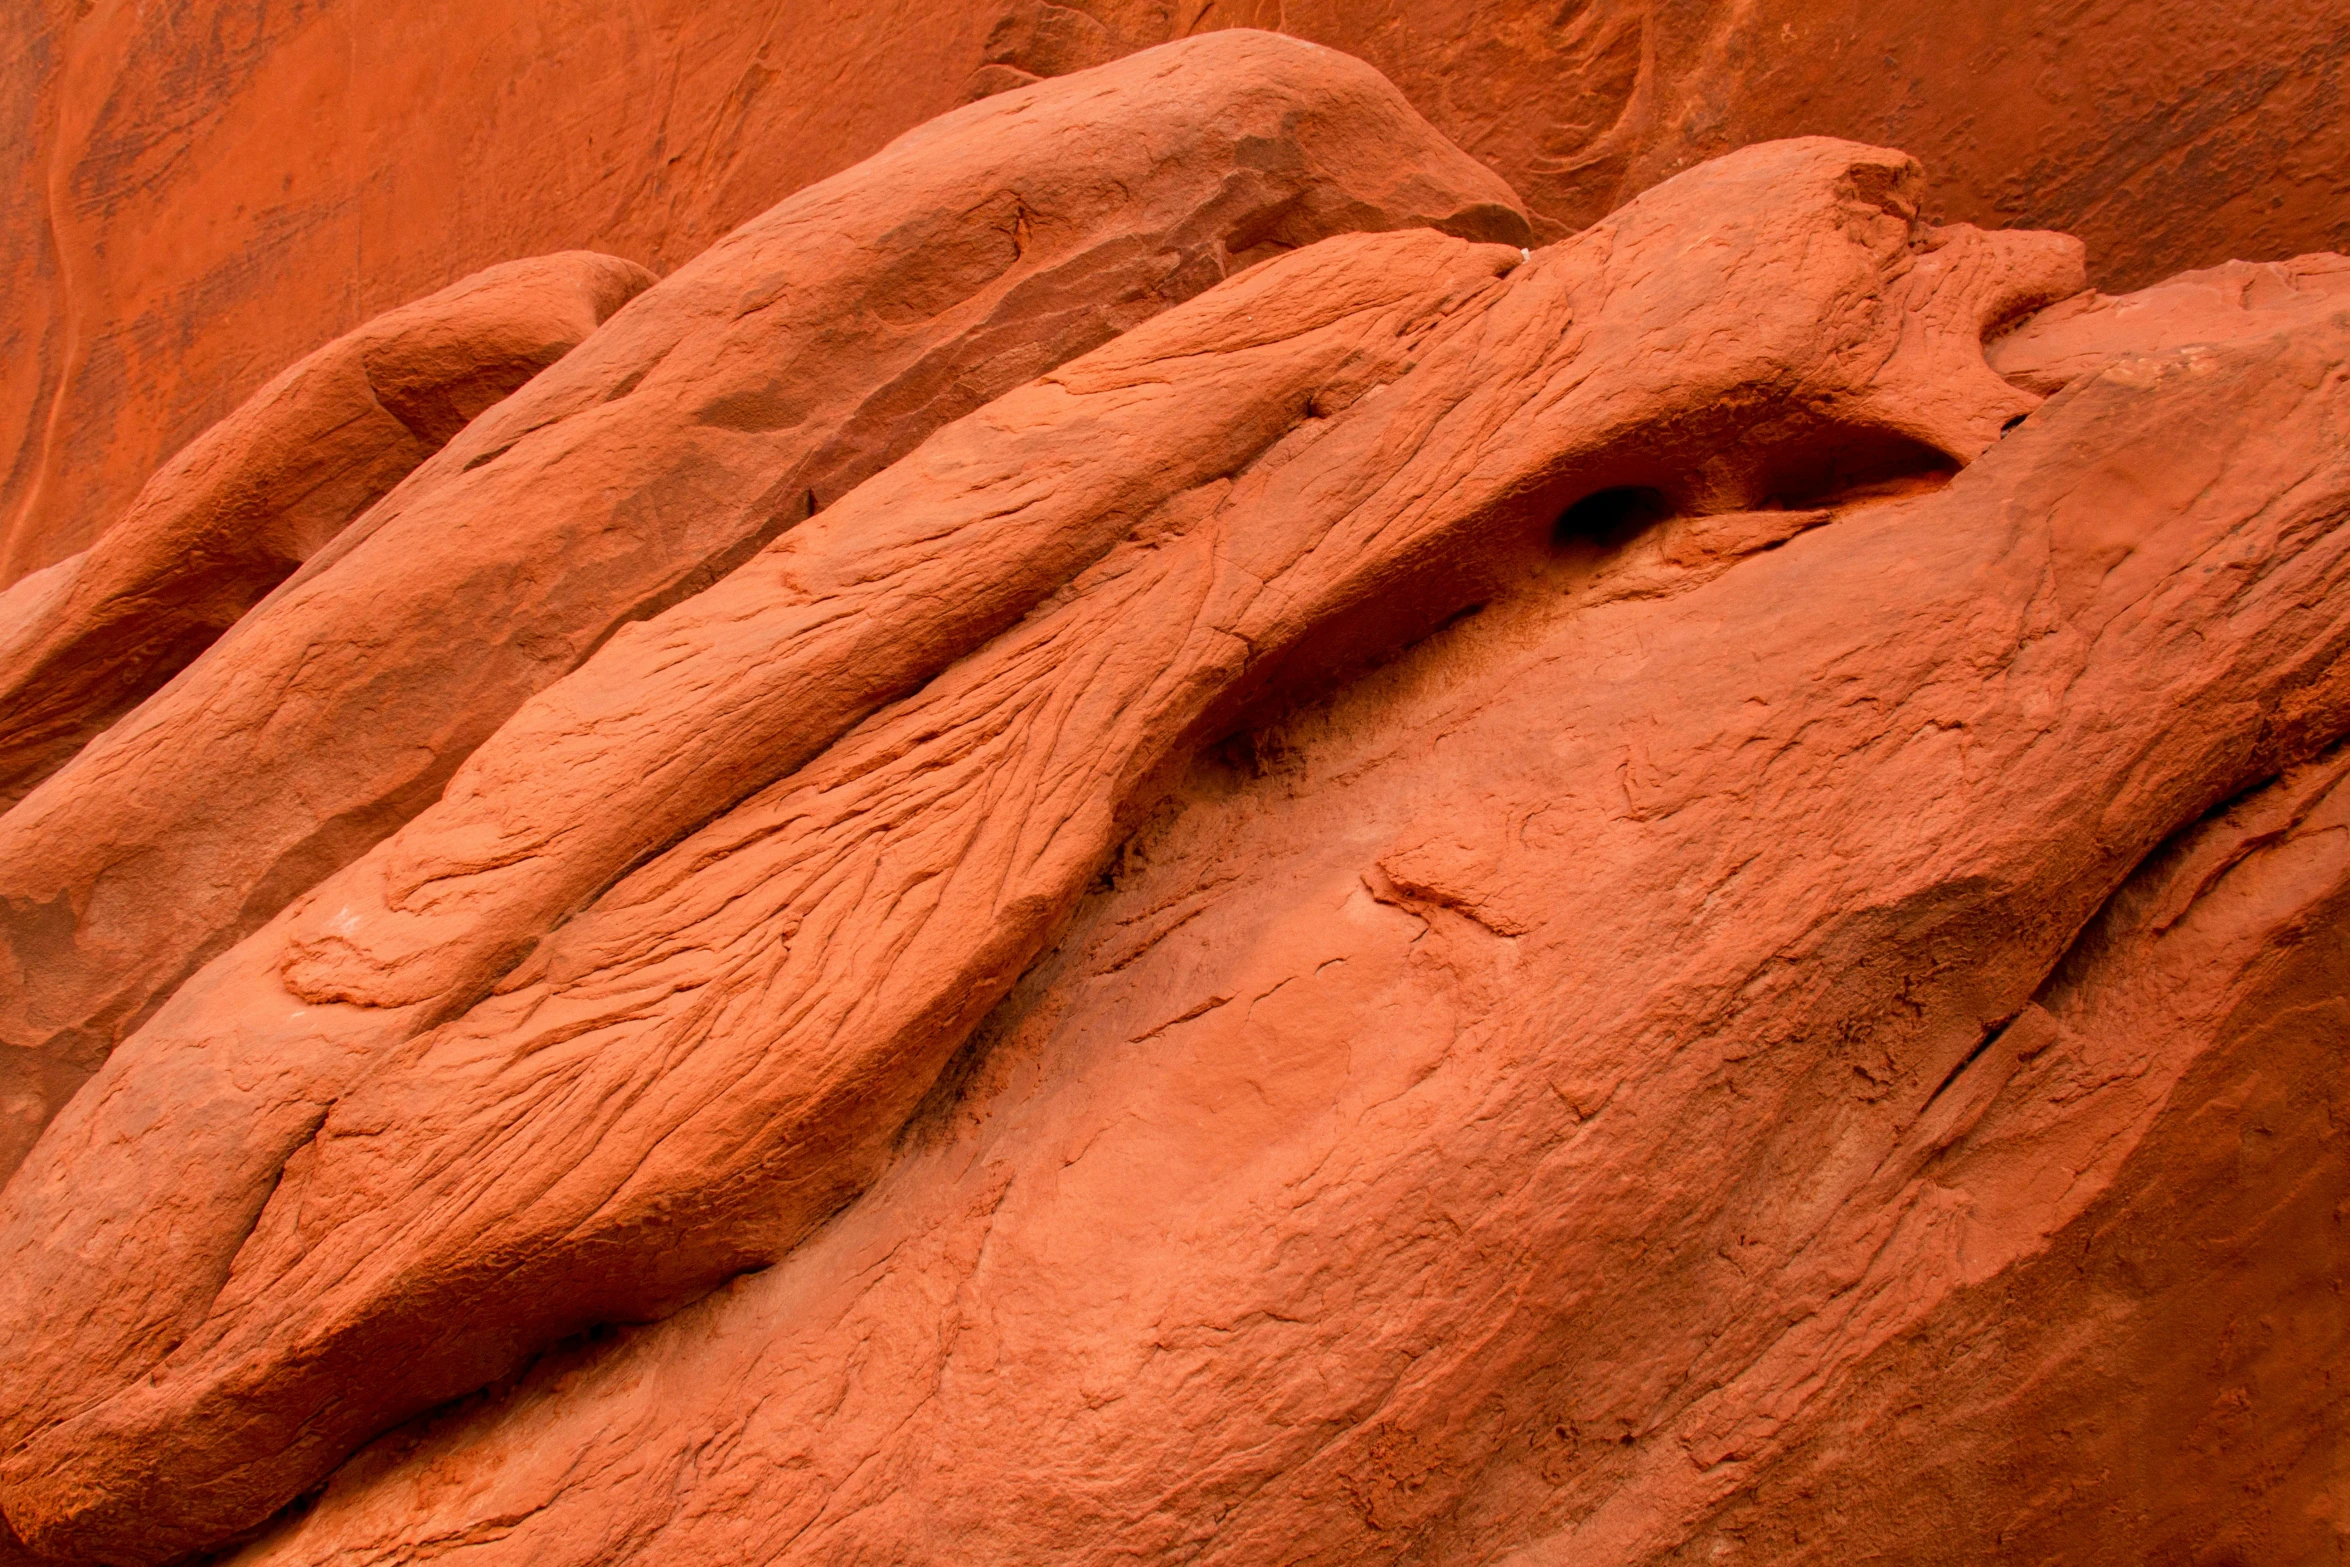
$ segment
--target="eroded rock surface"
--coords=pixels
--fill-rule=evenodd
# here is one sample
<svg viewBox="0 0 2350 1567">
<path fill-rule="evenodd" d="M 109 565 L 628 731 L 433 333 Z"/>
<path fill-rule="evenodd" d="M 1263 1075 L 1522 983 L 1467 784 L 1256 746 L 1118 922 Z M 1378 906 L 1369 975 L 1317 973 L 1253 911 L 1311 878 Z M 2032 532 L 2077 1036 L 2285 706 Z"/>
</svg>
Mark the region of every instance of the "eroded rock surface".
<svg viewBox="0 0 2350 1567">
<path fill-rule="evenodd" d="M 648 291 L 613 327 L 464 430 L 181 675 L 0 818 L 0 1048 L 29 1097 L 18 1109 L 18 1141 L 195 967 L 433 801 L 463 758 L 533 693 L 562 677 L 621 626 L 688 596 L 957 417 L 1261 258 L 1342 231 L 1436 224 L 1483 238 L 1525 237 L 1507 188 L 1436 135 L 1378 75 L 1343 55 L 1268 35 L 1233 32 L 1136 56 L 1094 74 L 979 103 L 914 133 L 855 170 L 800 193 Z"/>
<path fill-rule="evenodd" d="M 2088 292 L 2077 240 L 1941 224 L 1905 154 L 1818 137 L 1701 164 L 1540 252 L 1511 196 L 1343 56 L 1243 32 L 1126 58 L 1104 18 L 1043 6 L 996 30 L 975 104 L 768 215 L 644 297 L 462 433 L 0 824 L 9 950 L 0 1009 L 63 1088 L 126 1033 L 0 1194 L 0 1563 L 157 1563 L 223 1550 L 248 1563 L 1072 1561 L 2321 1560 L 2342 1546 L 2344 1091 L 2350 664 L 2350 262 L 2233 263 L 2118 298 Z"/>
<path fill-rule="evenodd" d="M 580 253 L 502 264 L 379 318 L 294 365 L 157 472 L 119 522 L 92 548 L 17 583 L 0 598 L 0 809 L 5 809 L 102 730 L 166 682 L 304 561 L 478 415 L 569 351 L 655 279 L 643 268 L 618 258 Z"/>
<path fill-rule="evenodd" d="M 472 0 L 310 0 L 230 9 L 24 0 L 0 20 L 0 354 L 0 584 L 86 546 L 162 461 L 292 360 L 370 316 L 496 260 L 569 248 L 612 250 L 667 274 L 743 221 L 976 93 L 1062 75 L 1209 28 L 1274 28 L 1353 54 L 1386 73 L 1440 130 L 1520 190 L 1548 240 L 1585 225 L 1677 170 L 1755 141 L 1817 132 L 1903 146 L 1936 171 L 1940 218 L 2079 234 L 2101 285 L 2135 289 L 2181 268 L 2350 247 L 2350 24 L 2336 0 L 2276 0 L 2254 9 L 2153 0 L 1951 0 L 1926 8 L 1832 0 L 1043 0 L 802 0 L 786 7 L 735 0 Z"/>
<path fill-rule="evenodd" d="M 1986 356 L 1992 367 L 2025 389 L 2050 393 L 2126 354 L 2273 334 L 2318 326 L 2350 310 L 2350 257 L 2321 253 L 2273 263 L 2235 263 L 2181 275 L 2135 293 L 2118 297 L 2090 291 L 2027 318 L 1987 347 Z"/>
<path fill-rule="evenodd" d="M 519 1354 L 598 1321 L 654 1315 L 782 1252 L 875 1174 L 898 1127 L 965 1032 L 1039 952 L 1170 758 L 1243 700 L 1414 630 L 1460 608 L 1576 494 L 1649 481 L 1705 506 L 1755 503 L 1889 441 L 1952 464 L 1973 457 L 2031 404 L 1980 361 L 1989 326 L 2079 287 L 2078 249 L 2058 237 L 1922 229 L 1915 167 L 1900 155 L 1821 140 L 1778 144 L 1707 165 L 1540 259 L 1432 236 L 1334 242 L 1274 263 L 960 423 L 709 591 L 630 634 L 520 717 L 432 812 L 199 980 L 122 1053 L 9 1191 L 0 1236 L 15 1263 L 5 1320 L 38 1402 L 8 1412 L 8 1514 L 30 1541 L 110 1553 L 206 1543 L 265 1517 L 376 1429 L 500 1375 Z M 473 997 L 509 953 L 612 874 L 822 745 L 857 716 L 929 678 L 928 686 L 610 892 L 478 1008 L 362 1078 L 368 1050 Z M 221 1185 L 219 1240 L 208 1242 L 183 1195 L 152 1190 L 156 1140 L 186 1138 L 276 1155 Z M 52 1329 L 50 1302 L 114 1297 L 90 1339 Z M 146 1378 L 91 1404 L 141 1371 L 136 1342 L 174 1346 Z M 200 1298 L 242 1240 L 217 1302 Z"/>
<path fill-rule="evenodd" d="M 9 1411 L 9 1518 L 36 1544 L 110 1553 L 208 1541 L 260 1520 L 383 1425 L 495 1378 L 523 1352 L 603 1319 L 648 1317 L 779 1255 L 869 1178 L 947 1055 L 1057 927 L 1170 755 L 1244 698 L 1329 662 L 1320 641 L 1402 637 L 1458 608 L 1576 492 L 1654 481 L 1701 503 L 1753 503 L 1846 452 L 1895 441 L 1955 464 L 2031 404 L 1980 363 L 1983 330 L 2081 284 L 2076 247 L 2050 236 L 1931 232 L 1915 222 L 1915 167 L 1898 155 L 1812 140 L 1710 163 L 1537 261 L 1432 235 L 1328 244 L 1276 263 L 964 420 L 707 592 L 630 634 L 521 716 L 426 818 L 195 984 L 111 1068 L 9 1194 L 9 1342 L 60 1374 L 38 1404 Z M 363 1079 L 365 1035 L 390 1040 L 465 1000 L 580 895 L 836 736 L 850 720 L 937 674 L 931 685 L 610 892 L 481 1007 Z M 148 1190 L 156 1138 L 253 1148 L 255 1116 L 304 1137 L 223 1190 L 221 1241 L 205 1244 L 181 1194 Z M 54 1330 L 45 1301 L 115 1298 L 93 1341 Z M 140 1372 L 124 1341 L 177 1341 L 147 1380 L 92 1408 L 92 1394 Z M 133 1316 L 128 1297 L 161 1246 L 193 1247 Z M 199 1292 L 243 1239 L 234 1272 L 201 1320 Z"/>
<path fill-rule="evenodd" d="M 1199 766 L 948 1076 L 877 1186 L 786 1260 L 655 1326 L 553 1357 L 510 1392 L 384 1442 L 248 1561 L 407 1562 L 459 1539 L 482 1561 L 1457 1560 L 1659 1562 L 1750 1550 L 1763 1559 L 2140 1559 L 2240 1539 L 2296 1561 L 2334 1549 L 2342 1235 L 2338 806 L 2350 552 L 2350 321 L 2315 331 L 2126 358 L 2066 391 L 1943 489 L 1809 512 L 1672 520 L 1627 551 L 1571 543 L 1486 608 L 1335 699 Z M 2283 767 L 2284 780 L 2197 824 L 2209 808 Z"/>
<path fill-rule="evenodd" d="M 1904 1559 L 2322 1561 L 2339 1552 L 2343 1394 L 2325 1372 L 2350 1346 L 2337 1296 L 2350 1259 L 2340 1219 L 2350 1191 L 2343 1144 L 2350 832 L 2339 747 L 2189 829 L 2140 869 L 2082 935 L 2023 1018 L 1953 1085 L 1935 1156 L 1871 1281 L 1884 1320 L 1832 1392 L 1783 1418 L 1732 1495 L 1690 1527 L 1685 1552 L 1702 1557 L 1724 1540 L 1777 1561 L 1838 1561 L 1866 1548 Z M 1867 1505 L 1899 1475 L 1902 1509 Z"/>
</svg>

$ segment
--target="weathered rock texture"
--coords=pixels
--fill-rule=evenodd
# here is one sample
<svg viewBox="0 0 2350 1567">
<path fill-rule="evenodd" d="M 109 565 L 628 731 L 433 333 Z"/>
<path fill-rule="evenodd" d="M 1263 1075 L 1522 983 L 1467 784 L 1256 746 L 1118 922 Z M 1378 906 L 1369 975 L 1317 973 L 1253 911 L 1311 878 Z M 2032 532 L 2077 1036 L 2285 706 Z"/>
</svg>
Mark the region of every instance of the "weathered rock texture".
<svg viewBox="0 0 2350 1567">
<path fill-rule="evenodd" d="M 2230 262 L 2128 295 L 2089 294 L 2077 239 L 1940 223 L 1907 155 L 1825 136 L 1759 144 L 1685 171 L 1540 252 L 1510 193 L 1344 55 L 1243 31 L 1120 57 L 1161 16 L 1036 6 L 994 30 L 968 106 L 785 203 L 654 287 L 497 407 L 448 406 L 441 450 L 330 541 L 175 679 L 0 818 L 0 1021 L 58 1113 L 0 1197 L 0 1563 L 793 1562 L 2325 1561 L 2349 1546 L 2344 1046 L 2350 1031 L 2350 261 Z M 1605 9 L 1548 20 L 1590 43 Z"/>
<path fill-rule="evenodd" d="M 2337 1548 L 2341 1228 L 2344 830 L 2337 812 L 2350 560 L 2350 320 L 2124 360 L 2072 387 L 1944 488 L 1818 509 L 1671 520 L 1626 546 L 1569 537 L 1486 608 L 1339 697 L 1197 767 L 931 1098 L 881 1183 L 787 1260 L 654 1327 L 565 1352 L 498 1397 L 386 1442 L 251 1557 L 269 1563 L 420 1561 L 457 1542 L 486 1562 L 1702 1559 L 2137 1560 L 2238 1545 L 2247 1559 L 2314 1560 Z"/>
<path fill-rule="evenodd" d="M 0 1063 L 19 1106 L 8 1166 L 59 1098 L 193 968 L 431 802 L 464 756 L 534 692 L 561 677 L 619 627 L 692 593 L 958 416 L 1256 260 L 1340 231 L 1435 223 L 1489 239 L 1526 237 L 1506 187 L 1433 133 L 1383 80 L 1348 57 L 1268 35 L 1234 32 L 1142 54 L 1087 77 L 979 103 L 910 135 L 858 168 L 795 196 L 646 293 L 608 330 L 462 432 L 161 692 L 0 818 Z"/>
<path fill-rule="evenodd" d="M 1361 56 L 1388 74 L 1440 128 L 1520 189 L 1553 238 L 1693 161 L 1770 137 L 1824 132 L 1904 146 L 1934 168 L 1949 219 L 2080 233 L 2101 283 L 2133 288 L 2182 267 L 2350 246 L 2344 203 L 2350 121 L 2342 112 L 2350 23 L 2334 0 L 2215 7 L 2167 0 L 1950 0 L 1928 7 L 1817 0 L 1215 0 L 798 0 L 783 6 L 716 0 L 261 0 L 238 6 L 22 0 L 0 18 L 0 464 L 0 584 L 88 545 L 160 463 L 285 365 L 371 316 L 495 261 L 583 246 L 624 255 L 666 273 L 802 185 L 835 173 L 972 92 L 1071 71 L 1206 28 L 1275 27 Z"/>
<path fill-rule="evenodd" d="M 567 352 L 655 279 L 640 266 L 611 257 L 581 253 L 504 264 L 379 318 L 291 367 L 163 467 L 97 545 L 0 593 L 0 810 L 12 803 L 126 711 L 151 694 L 351 521 L 479 414 Z"/>
<path fill-rule="evenodd" d="M 1987 346 L 1986 357 L 1993 368 L 2018 385 L 2045 393 L 2056 391 L 2121 355 L 2315 327 L 2350 308 L 2350 257 L 2320 253 L 2272 263 L 2242 263 L 2185 273 L 2137 293 L 2117 297 L 2089 291 L 2032 316 Z"/>
<path fill-rule="evenodd" d="M 788 1260 L 655 1327 L 565 1352 L 501 1396 L 384 1443 L 251 1561 L 414 1562 L 460 1540 L 481 1561 L 1335 1561 L 1998 1560 L 2326 1559 L 2339 1548 L 2343 1232 L 2344 832 L 2337 800 L 2350 549 L 2350 321 L 2320 333 L 2128 359 L 2067 392 L 1942 490 L 1815 512 L 1677 520 L 1620 552 L 1574 544 L 1490 607 L 1339 698 L 1197 768 L 933 1097 L 888 1177 Z M 2197 826 L 2210 805 L 2312 750 L 2322 756 Z"/>
<path fill-rule="evenodd" d="M 498 735 L 433 810 L 189 988 L 113 1064 L 7 1196 L 8 1339 L 32 1402 L 5 1415 L 7 1514 L 35 1545 L 112 1554 L 200 1547 L 266 1517 L 376 1430 L 504 1374 L 521 1354 L 600 1321 L 654 1316 L 786 1250 L 869 1179 L 946 1057 L 1058 926 L 1169 759 L 1252 696 L 1329 664 L 1321 643 L 1407 636 L 1468 603 L 1579 493 L 1649 482 L 1702 505 L 1752 504 L 1885 447 L 1963 462 L 2033 405 L 1981 362 L 1988 327 L 2079 288 L 2077 247 L 2057 237 L 1921 229 L 1903 156 L 1817 140 L 1778 144 L 1701 168 L 1537 260 L 1432 234 L 1327 244 L 1275 263 L 963 420 L 710 590 L 625 636 Z M 362 1078 L 379 1046 L 469 1000 L 558 915 L 612 876 L 927 679 L 922 691 L 614 889 L 479 1008 Z M 192 1135 L 246 1167 L 219 1188 L 217 1240 L 155 1176 Z M 112 1298 L 91 1336 L 56 1330 L 58 1301 Z M 201 1291 L 237 1262 L 205 1315 Z"/>
</svg>

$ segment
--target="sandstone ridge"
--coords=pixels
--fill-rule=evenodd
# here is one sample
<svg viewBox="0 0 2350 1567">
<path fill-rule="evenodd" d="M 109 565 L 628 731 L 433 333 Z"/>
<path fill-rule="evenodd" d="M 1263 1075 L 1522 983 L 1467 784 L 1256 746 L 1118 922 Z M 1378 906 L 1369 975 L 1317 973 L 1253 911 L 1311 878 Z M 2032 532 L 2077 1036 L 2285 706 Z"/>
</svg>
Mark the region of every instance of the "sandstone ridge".
<svg viewBox="0 0 2350 1567">
<path fill-rule="evenodd" d="M 2350 260 L 2228 262 L 2121 295 L 2094 292 L 2077 238 L 1936 221 L 1928 172 L 1904 152 L 1826 136 L 1757 142 L 1673 174 L 1571 234 L 1524 203 L 1357 59 L 1246 29 L 1126 53 L 1048 5 L 999 26 L 969 102 L 754 219 L 666 277 L 588 253 L 511 263 L 382 317 L 299 362 L 167 465 L 88 553 L 0 597 L 0 689 L 18 690 L 24 797 L 0 816 L 0 1036 L 15 1131 L 0 1220 L 0 1567 L 67 1564 L 1051 1562 L 2321 1559 L 2338 1548 L 2350 1123 Z"/>
<path fill-rule="evenodd" d="M 2078 234 L 2100 287 L 2136 289 L 2184 268 L 2350 247 L 2350 23 L 2334 0 L 2276 0 L 2253 11 L 2164 0 L 1952 0 L 1922 8 L 1823 0 L 1188 0 L 817 0 L 781 7 L 722 0 L 472 0 L 322 0 L 232 8 L 25 1 L 0 13 L 0 146 L 21 150 L 0 171 L 0 586 L 87 546 L 162 462 L 290 362 L 386 309 L 503 259 L 590 247 L 669 273 L 794 191 L 838 173 L 970 96 L 1068 74 L 1210 29 L 1274 28 L 1369 61 L 1452 141 L 1517 188 L 1546 242 L 1585 226 L 1672 173 L 1750 143 L 1815 132 L 1905 148 L 1933 169 L 1939 219 Z"/>
<path fill-rule="evenodd" d="M 1506 187 L 1438 137 L 1376 73 L 1343 55 L 1263 34 L 1231 33 L 1133 57 L 1086 77 L 988 100 L 914 132 L 860 167 L 798 194 L 659 283 L 588 343 L 456 435 L 180 675 L 0 818 L 0 1046 L 30 1129 L 193 969 L 434 800 L 464 757 L 531 695 L 567 673 L 619 628 L 699 589 L 962 414 L 1252 262 L 1336 232 L 1429 224 L 1511 242 L 1527 233 Z"/>
<path fill-rule="evenodd" d="M 642 268 L 615 258 L 578 253 L 500 265 L 377 319 L 290 367 L 161 469 L 91 549 L 16 583 L 0 600 L 0 809 L 14 802 L 94 736 L 153 693 L 301 564 L 475 417 L 567 352 L 655 279 Z"/>
</svg>

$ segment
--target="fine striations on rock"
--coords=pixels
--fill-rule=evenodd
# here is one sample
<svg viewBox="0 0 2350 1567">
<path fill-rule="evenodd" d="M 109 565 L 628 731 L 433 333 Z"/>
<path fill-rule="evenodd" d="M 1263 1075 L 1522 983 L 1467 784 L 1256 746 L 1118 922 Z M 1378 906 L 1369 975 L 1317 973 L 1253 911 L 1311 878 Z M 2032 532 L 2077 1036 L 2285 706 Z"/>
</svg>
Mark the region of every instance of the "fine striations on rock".
<svg viewBox="0 0 2350 1567">
<path fill-rule="evenodd" d="M 0 818 L 0 1053 L 27 1132 L 192 970 L 433 801 L 474 745 L 623 626 L 687 597 L 920 442 L 932 430 L 1257 260 L 1341 231 L 1432 225 L 1514 243 L 1527 232 L 1506 187 L 1435 134 L 1378 75 L 1344 55 L 1268 35 L 1231 32 L 1131 57 L 1097 73 L 985 101 L 918 130 L 856 169 L 800 193 L 650 289 L 608 330 L 467 427 L 161 691 Z"/>
<path fill-rule="evenodd" d="M 499 277 L 574 277 L 529 353 L 427 300 L 306 361 L 156 479 L 158 502 L 91 552 L 154 585 L 85 617 L 97 653 L 224 635 L 0 818 L 0 1005 L 28 1153 L 0 1195 L 0 1564 L 65 1564 L 1020 1562 L 2322 1561 L 2341 1547 L 2344 1306 L 2350 873 L 2350 261 L 2230 262 L 2120 296 L 2089 292 L 2077 240 L 1946 223 L 1906 154 L 1828 137 L 1756 144 L 1689 169 L 1540 250 L 1519 204 L 1357 61 L 1246 31 L 1125 55 L 1117 8 L 1040 8 L 998 28 L 976 102 L 778 208 L 658 284 L 607 259 L 551 256 Z M 409 431 L 361 451 L 287 430 Z"/>
<path fill-rule="evenodd" d="M 608 317 L 655 280 L 643 268 L 617 258 L 580 253 L 506 263 L 376 319 L 292 366 L 160 469 L 121 519 L 90 549 L 15 583 L 0 599 L 0 810 L 11 804 L 174 674 L 468 422 L 579 344 Z"/>
</svg>

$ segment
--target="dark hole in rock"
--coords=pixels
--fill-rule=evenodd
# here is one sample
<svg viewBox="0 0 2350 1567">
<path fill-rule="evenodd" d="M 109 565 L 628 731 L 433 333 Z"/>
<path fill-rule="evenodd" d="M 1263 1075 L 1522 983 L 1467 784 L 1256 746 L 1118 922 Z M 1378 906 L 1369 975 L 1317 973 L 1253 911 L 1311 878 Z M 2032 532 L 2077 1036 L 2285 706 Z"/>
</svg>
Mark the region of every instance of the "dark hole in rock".
<svg viewBox="0 0 2350 1567">
<path fill-rule="evenodd" d="M 1643 530 L 1671 514 L 1671 506 L 1662 493 L 1652 488 L 1629 486 L 1600 490 L 1575 502 L 1562 513 L 1553 527 L 1553 545 L 1564 546 L 1580 542 L 1614 548 L 1628 542 Z"/>
<path fill-rule="evenodd" d="M 1941 451 L 1906 436 L 1884 431 L 1852 431 L 1829 443 L 1811 446 L 1777 466 L 1770 476 L 1768 505 L 1796 511 L 1937 489 L 1957 473 L 1959 464 Z"/>
</svg>

